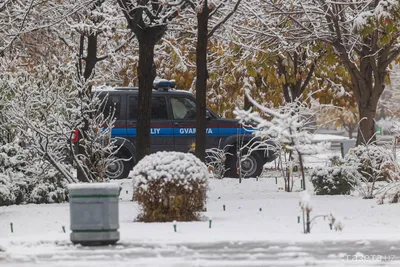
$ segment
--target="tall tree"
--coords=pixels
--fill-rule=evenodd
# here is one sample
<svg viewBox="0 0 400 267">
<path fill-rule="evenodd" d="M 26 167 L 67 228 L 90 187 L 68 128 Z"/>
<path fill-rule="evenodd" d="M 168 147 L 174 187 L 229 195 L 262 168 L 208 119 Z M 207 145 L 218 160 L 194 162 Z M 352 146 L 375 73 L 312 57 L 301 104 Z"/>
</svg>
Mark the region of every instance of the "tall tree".
<svg viewBox="0 0 400 267">
<path fill-rule="evenodd" d="M 351 88 L 357 100 L 359 116 L 361 120 L 359 125 L 357 140 L 357 145 L 375 140 L 375 116 L 378 102 L 388 80 L 388 66 L 400 55 L 399 39 L 400 15 L 400 5 L 398 1 L 377 0 L 373 1 L 340 1 L 342 2 L 303 0 L 286 0 L 273 3 L 275 16 L 292 21 L 291 26 L 285 33 L 284 38 L 290 41 L 297 42 L 301 40 L 321 40 L 332 46 L 334 50 L 349 73 L 351 80 Z"/>
<path fill-rule="evenodd" d="M 200 160 L 205 161 L 206 139 L 206 101 L 207 81 L 209 77 L 207 67 L 207 59 L 208 41 L 211 36 L 232 16 L 239 6 L 241 0 L 236 0 L 234 7 L 230 1 L 222 1 L 217 5 L 212 1 L 202 0 L 199 1 L 196 9 L 197 11 L 197 33 L 196 56 L 196 116 L 196 147 L 195 154 Z M 213 16 L 219 18 L 209 31 L 209 21 Z"/>
<path fill-rule="evenodd" d="M 139 45 L 139 62 L 138 66 L 139 90 L 139 108 L 137 124 L 136 151 L 136 159 L 139 161 L 146 155 L 150 153 L 150 139 L 152 92 L 154 79 L 156 78 L 156 67 L 154 63 L 154 50 L 155 46 L 161 39 L 167 30 L 169 22 L 179 15 L 181 11 L 190 5 L 192 5 L 191 1 L 179 1 L 181 2 L 171 1 L 155 2 L 148 0 L 117 0 L 127 21 L 129 29 L 136 35 Z"/>
</svg>

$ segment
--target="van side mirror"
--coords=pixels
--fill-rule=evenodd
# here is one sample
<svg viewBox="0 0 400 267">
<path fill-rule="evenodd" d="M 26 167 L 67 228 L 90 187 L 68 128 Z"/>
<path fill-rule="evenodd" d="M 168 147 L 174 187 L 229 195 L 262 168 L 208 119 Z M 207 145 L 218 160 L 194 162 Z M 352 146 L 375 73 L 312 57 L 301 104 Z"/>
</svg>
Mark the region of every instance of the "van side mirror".
<svg viewBox="0 0 400 267">
<path fill-rule="evenodd" d="M 212 119 L 212 118 L 211 114 L 209 110 L 206 110 L 206 119 L 209 119 L 207 120 L 211 119 Z"/>
</svg>

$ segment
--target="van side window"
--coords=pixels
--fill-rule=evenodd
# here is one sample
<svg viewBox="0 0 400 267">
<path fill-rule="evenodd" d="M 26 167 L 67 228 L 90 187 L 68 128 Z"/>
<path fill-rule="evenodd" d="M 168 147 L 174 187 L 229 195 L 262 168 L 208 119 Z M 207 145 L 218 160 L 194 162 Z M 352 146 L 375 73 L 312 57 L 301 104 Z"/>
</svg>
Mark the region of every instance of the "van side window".
<svg viewBox="0 0 400 267">
<path fill-rule="evenodd" d="M 170 99 L 172 108 L 173 118 L 176 119 L 183 119 L 192 120 L 196 118 L 196 107 L 195 103 L 191 99 L 183 97 L 171 97 Z"/>
<path fill-rule="evenodd" d="M 130 96 L 128 100 L 128 111 L 129 109 L 128 116 L 128 120 L 135 120 L 137 119 L 138 109 L 138 97 L 136 96 Z"/>
<path fill-rule="evenodd" d="M 168 120 L 168 115 L 166 102 L 166 98 L 164 97 L 153 97 L 152 100 L 152 106 L 151 119 L 159 120 L 162 119 Z"/>
<path fill-rule="evenodd" d="M 164 119 L 166 120 L 168 119 L 168 115 L 166 101 L 165 97 L 152 97 L 152 104 L 151 119 L 156 120 Z M 130 96 L 128 102 L 128 110 L 129 108 L 128 119 L 131 120 L 137 120 L 138 112 L 138 96 Z"/>
</svg>

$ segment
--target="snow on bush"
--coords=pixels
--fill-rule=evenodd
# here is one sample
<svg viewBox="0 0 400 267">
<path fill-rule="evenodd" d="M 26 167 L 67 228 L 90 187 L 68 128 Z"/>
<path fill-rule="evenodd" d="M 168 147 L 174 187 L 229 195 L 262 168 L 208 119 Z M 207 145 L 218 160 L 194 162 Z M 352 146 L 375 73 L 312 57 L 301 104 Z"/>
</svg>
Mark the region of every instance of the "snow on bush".
<svg viewBox="0 0 400 267">
<path fill-rule="evenodd" d="M 139 215 L 138 220 L 147 222 L 160 221 L 189 221 L 199 219 L 197 212 L 204 209 L 208 182 L 208 171 L 206 165 L 195 156 L 189 153 L 173 152 L 158 152 L 143 158 L 133 169 L 133 199 L 139 202 L 143 212 Z"/>
<path fill-rule="evenodd" d="M 391 166 L 396 163 L 392 158 L 390 152 L 383 147 L 370 144 L 358 146 L 350 151 L 345 157 L 342 167 L 345 175 L 352 186 L 365 198 L 373 198 L 377 195 L 378 183 L 376 182 L 383 181 L 387 182 L 396 179 L 395 172 L 391 171 Z"/>
<path fill-rule="evenodd" d="M 58 203 L 66 200 L 66 186 L 60 174 L 53 169 L 50 165 L 40 160 L 39 157 L 20 144 L 18 140 L 13 141 L 15 142 L 0 145 L 0 206 L 29 203 Z"/>
<path fill-rule="evenodd" d="M 8 176 L 0 173 L 0 206 L 4 206 L 11 205 L 15 203 L 15 196 L 12 191 L 11 188 L 11 182 Z"/>
<path fill-rule="evenodd" d="M 230 169 L 227 165 L 227 156 L 232 156 L 233 154 L 227 151 L 232 147 L 232 145 L 228 145 L 223 148 L 214 148 L 206 149 L 206 152 L 205 163 L 213 178 L 220 179 L 222 179 Z"/>
<path fill-rule="evenodd" d="M 252 148 L 259 149 L 266 148 L 275 152 L 281 165 L 282 175 L 285 182 L 285 191 L 291 192 L 293 188 L 293 167 L 299 162 L 303 185 L 305 185 L 305 175 L 303 165 L 303 156 L 317 154 L 327 150 L 330 146 L 330 143 L 321 142 L 315 143 L 314 140 L 315 126 L 313 120 L 315 113 L 308 103 L 310 99 L 302 101 L 299 99 L 293 102 L 285 104 L 277 109 L 273 109 L 263 106 L 258 103 L 246 92 L 246 96 L 254 106 L 261 111 L 261 113 L 250 110 L 241 110 L 236 108 L 234 112 L 240 122 L 248 126 L 257 125 L 252 133 L 262 141 L 253 140 L 255 144 Z"/>
<path fill-rule="evenodd" d="M 311 175 L 311 181 L 314 187 L 314 191 L 316 195 L 346 195 L 350 194 L 352 187 L 348 178 L 344 174 L 344 172 L 341 166 L 342 162 L 341 162 L 334 157 L 331 161 L 331 166 L 325 167 L 318 166 L 312 170 Z"/>
</svg>

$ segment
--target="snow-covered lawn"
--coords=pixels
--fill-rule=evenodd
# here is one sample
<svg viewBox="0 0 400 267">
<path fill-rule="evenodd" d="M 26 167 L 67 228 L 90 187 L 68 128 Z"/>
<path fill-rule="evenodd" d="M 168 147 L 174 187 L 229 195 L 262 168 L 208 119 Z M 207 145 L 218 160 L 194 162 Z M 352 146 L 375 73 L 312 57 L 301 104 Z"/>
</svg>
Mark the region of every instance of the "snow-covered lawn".
<svg viewBox="0 0 400 267">
<path fill-rule="evenodd" d="M 297 218 L 300 214 L 299 205 L 299 192 L 287 193 L 277 189 L 283 185 L 283 180 L 279 179 L 277 185 L 274 178 L 263 178 L 259 179 L 245 179 L 240 185 L 236 179 L 210 180 L 210 191 L 204 221 L 196 222 L 178 222 L 178 232 L 175 234 L 172 223 L 146 223 L 134 222 L 139 210 L 137 204 L 131 201 L 132 195 L 131 180 L 120 181 L 123 185 L 120 204 L 120 227 L 121 239 L 117 247 L 104 247 L 91 256 L 88 249 L 69 244 L 69 204 L 31 205 L 0 207 L 0 266 L 17 266 L 15 262 L 26 263 L 30 266 L 36 262 L 36 266 L 77 266 L 76 257 L 82 257 L 86 265 L 92 262 L 97 262 L 98 266 L 106 266 L 101 257 L 111 258 L 119 266 L 164 266 L 169 261 L 170 266 L 233 266 L 229 264 L 214 265 L 205 263 L 198 265 L 193 265 L 183 254 L 181 261 L 176 256 L 166 262 L 157 252 L 153 257 L 147 257 L 148 261 L 142 261 L 140 256 L 141 250 L 144 254 L 156 251 L 161 252 L 169 246 L 207 246 L 212 247 L 222 243 L 233 244 L 252 242 L 268 242 L 272 243 L 283 242 L 288 247 L 292 247 L 291 253 L 298 253 L 302 246 L 312 246 L 324 241 L 350 242 L 354 247 L 378 240 L 396 242 L 400 245 L 400 219 L 399 212 L 400 204 L 377 205 L 375 200 L 366 200 L 352 196 L 311 196 L 313 207 L 312 216 L 333 212 L 344 225 L 343 233 L 330 230 L 327 220 L 317 219 L 309 235 L 302 234 L 302 224 L 297 222 Z M 137 258 L 127 265 L 122 264 L 130 251 Z M 50 261 L 40 261 L 46 257 L 57 264 L 44 265 Z M 139 250 L 131 248 L 138 245 L 151 247 Z M 242 262 L 242 266 L 273 266 L 271 265 L 253 265 Z M 208 218 L 212 218 L 212 229 L 208 228 Z M 13 223 L 14 233 L 10 232 L 10 223 Z M 296 183 L 296 190 L 299 191 L 300 182 Z M 66 227 L 67 233 L 63 233 L 62 226 Z M 341 257 L 334 253 L 330 257 Z M 178 265 L 184 261 L 188 264 Z M 388 249 L 387 256 L 392 253 Z M 125 248 L 124 252 L 117 251 Z M 345 247 L 342 252 L 347 253 Z M 295 264 L 286 266 L 300 266 Z M 311 184 L 306 185 L 311 189 Z M 71 257 L 76 260 L 71 262 Z"/>
</svg>

